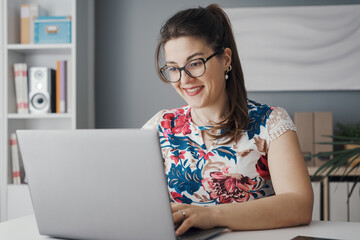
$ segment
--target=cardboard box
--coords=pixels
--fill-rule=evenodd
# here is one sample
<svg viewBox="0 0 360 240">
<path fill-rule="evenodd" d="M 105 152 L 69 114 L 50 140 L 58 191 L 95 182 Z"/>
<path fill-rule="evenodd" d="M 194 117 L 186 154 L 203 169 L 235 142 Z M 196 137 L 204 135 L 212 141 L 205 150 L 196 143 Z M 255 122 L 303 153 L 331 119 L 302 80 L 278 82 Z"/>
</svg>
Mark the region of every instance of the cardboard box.
<svg viewBox="0 0 360 240">
<path fill-rule="evenodd" d="M 313 118 L 314 113 L 312 112 L 295 112 L 294 115 L 294 123 L 296 127 L 300 146 L 307 166 L 314 166 L 315 164 L 314 160 L 315 161 L 313 157 L 307 157 L 310 155 L 314 154 L 314 122 Z"/>
<path fill-rule="evenodd" d="M 315 141 L 314 149 L 314 153 L 317 154 L 323 152 L 329 152 L 333 151 L 333 145 L 329 144 L 318 144 L 316 143 L 323 142 L 328 142 L 332 141 L 332 138 L 326 137 L 333 135 L 333 116 L 332 112 L 315 112 L 314 115 L 314 143 Z M 315 166 L 319 166 L 323 164 L 325 161 L 329 160 L 329 157 L 316 157 L 315 160 Z"/>
<path fill-rule="evenodd" d="M 35 20 L 34 35 L 34 43 L 71 43 L 71 18 L 67 16 L 53 17 L 54 16 L 48 17 L 43 16 L 39 17 Z"/>
</svg>

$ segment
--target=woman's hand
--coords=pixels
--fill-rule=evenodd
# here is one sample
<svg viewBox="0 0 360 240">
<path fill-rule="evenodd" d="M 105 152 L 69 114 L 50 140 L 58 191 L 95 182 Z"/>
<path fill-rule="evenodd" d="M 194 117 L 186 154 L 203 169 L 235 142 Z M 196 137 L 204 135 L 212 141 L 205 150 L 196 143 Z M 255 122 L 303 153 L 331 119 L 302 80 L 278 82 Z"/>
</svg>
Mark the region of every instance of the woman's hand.
<svg viewBox="0 0 360 240">
<path fill-rule="evenodd" d="M 179 236 L 186 232 L 190 227 L 196 227 L 202 229 L 207 229 L 212 228 L 216 226 L 216 209 L 212 207 L 207 207 L 185 204 L 175 203 L 171 203 L 172 213 L 173 217 L 174 225 L 179 227 L 176 230 L 176 236 Z"/>
</svg>

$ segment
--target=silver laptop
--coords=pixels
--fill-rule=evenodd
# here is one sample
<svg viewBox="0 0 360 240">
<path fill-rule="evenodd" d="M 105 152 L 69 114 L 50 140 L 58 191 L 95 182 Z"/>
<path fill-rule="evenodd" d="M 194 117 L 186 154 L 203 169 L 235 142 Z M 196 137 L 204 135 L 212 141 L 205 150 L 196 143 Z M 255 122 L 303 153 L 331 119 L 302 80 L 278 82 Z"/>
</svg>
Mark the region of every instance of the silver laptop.
<svg viewBox="0 0 360 240">
<path fill-rule="evenodd" d="M 17 134 L 20 149 L 24 163 L 35 214 L 40 234 L 61 238 L 82 239 L 175 239 L 174 228 L 159 142 L 158 133 L 154 130 L 124 129 L 110 130 L 18 130 Z M 205 239 L 224 230 L 220 228 L 189 236 L 184 236 L 183 239 Z"/>
</svg>

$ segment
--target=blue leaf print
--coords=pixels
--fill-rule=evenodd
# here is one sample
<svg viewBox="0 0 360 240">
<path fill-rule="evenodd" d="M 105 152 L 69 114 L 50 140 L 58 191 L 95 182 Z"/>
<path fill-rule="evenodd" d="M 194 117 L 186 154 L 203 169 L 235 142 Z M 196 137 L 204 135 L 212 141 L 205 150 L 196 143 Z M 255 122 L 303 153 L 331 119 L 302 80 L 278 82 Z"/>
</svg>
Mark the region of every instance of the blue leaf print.
<svg viewBox="0 0 360 240">
<path fill-rule="evenodd" d="M 231 147 L 225 146 L 220 146 L 222 147 L 218 147 L 212 150 L 212 151 L 217 153 L 219 156 L 228 158 L 230 160 L 234 160 L 235 164 L 236 162 L 237 164 L 236 151 L 234 151 Z"/>
<path fill-rule="evenodd" d="M 260 128 L 261 126 L 265 126 L 268 118 L 272 111 L 272 107 L 271 109 L 268 105 L 262 105 L 253 101 L 249 100 L 248 99 L 249 118 L 250 122 L 248 127 L 247 130 L 249 140 L 251 140 L 255 135 L 259 135 L 260 133 Z"/>
<path fill-rule="evenodd" d="M 171 168 L 167 176 L 170 188 L 175 188 L 176 192 L 181 193 L 185 191 L 192 195 L 197 191 L 198 191 L 201 186 L 201 182 L 202 178 L 200 169 L 197 169 L 193 171 L 188 167 L 184 169 L 183 168 L 180 164 L 176 165 L 172 162 L 171 167 Z"/>
</svg>

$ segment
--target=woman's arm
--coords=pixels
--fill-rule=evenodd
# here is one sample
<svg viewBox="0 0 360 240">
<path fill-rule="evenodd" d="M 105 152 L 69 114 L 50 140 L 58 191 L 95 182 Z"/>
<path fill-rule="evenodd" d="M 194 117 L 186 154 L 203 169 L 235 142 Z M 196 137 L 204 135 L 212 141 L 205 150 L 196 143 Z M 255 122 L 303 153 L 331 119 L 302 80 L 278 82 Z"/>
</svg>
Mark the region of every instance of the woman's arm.
<svg viewBox="0 0 360 240">
<path fill-rule="evenodd" d="M 311 223 L 313 203 L 313 193 L 309 176 L 299 145 L 296 132 L 289 130 L 270 143 L 268 155 L 268 162 L 270 174 L 274 190 L 276 195 L 242 203 L 238 203 L 224 204 L 208 207 L 195 206 L 183 204 L 173 204 L 173 214 L 174 222 L 179 222 L 183 220 L 183 214 L 178 210 L 184 210 L 186 214 L 186 218 L 176 232 L 179 236 L 192 226 L 202 228 L 210 228 L 216 226 L 224 226 L 234 230 L 250 230 L 276 228 L 307 224 Z"/>
</svg>

